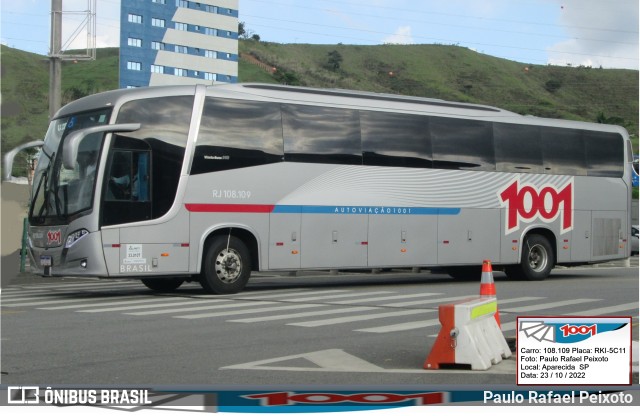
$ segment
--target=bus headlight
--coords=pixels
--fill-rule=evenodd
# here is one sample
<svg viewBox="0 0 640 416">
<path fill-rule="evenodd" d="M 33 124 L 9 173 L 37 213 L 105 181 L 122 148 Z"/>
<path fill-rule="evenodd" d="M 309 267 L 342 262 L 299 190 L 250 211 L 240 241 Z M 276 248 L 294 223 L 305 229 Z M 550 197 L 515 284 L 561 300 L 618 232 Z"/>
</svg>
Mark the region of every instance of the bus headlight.
<svg viewBox="0 0 640 416">
<path fill-rule="evenodd" d="M 67 240 L 66 238 L 65 248 L 69 248 L 85 236 L 89 234 L 89 232 L 85 229 L 80 229 L 68 235 Z"/>
</svg>

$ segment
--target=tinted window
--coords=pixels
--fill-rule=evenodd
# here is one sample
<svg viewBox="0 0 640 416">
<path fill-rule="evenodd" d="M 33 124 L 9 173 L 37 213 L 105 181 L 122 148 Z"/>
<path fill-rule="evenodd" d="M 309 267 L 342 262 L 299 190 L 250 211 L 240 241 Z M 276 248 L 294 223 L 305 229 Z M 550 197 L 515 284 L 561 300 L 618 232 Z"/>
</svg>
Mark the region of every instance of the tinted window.
<svg viewBox="0 0 640 416">
<path fill-rule="evenodd" d="M 144 140 L 151 149 L 151 156 L 153 200 L 152 202 L 153 218 L 157 218 L 165 214 L 171 207 L 175 198 L 181 171 L 188 136 L 193 104 L 193 96 L 175 96 L 171 97 L 161 97 L 132 101 L 124 104 L 121 108 L 117 118 L 117 123 L 141 123 L 141 128 L 135 132 L 121 133 L 122 137 Z"/>
<path fill-rule="evenodd" d="M 494 123 L 494 138 L 496 165 L 497 171 L 510 172 L 533 173 L 543 173 L 542 162 L 542 153 L 540 139 L 540 127 L 523 125 Z"/>
<path fill-rule="evenodd" d="M 102 216 L 102 225 L 120 224 L 151 219 L 152 213 L 150 173 L 151 169 L 150 162 L 150 152 L 144 141 L 117 136 L 114 148 L 109 157 L 105 178 L 105 187 Z"/>
<path fill-rule="evenodd" d="M 283 160 L 283 147 L 281 114 L 279 104 L 269 103 L 207 98 L 196 147 L 191 173 L 194 174 L 246 167 L 279 162 Z"/>
<path fill-rule="evenodd" d="M 297 162 L 350 164 L 362 164 L 362 159 L 358 111 L 346 109 L 282 104 L 284 142 L 285 160 Z"/>
<path fill-rule="evenodd" d="M 428 118 L 424 116 L 390 113 L 362 111 L 360 117 L 362 139 L 363 161 L 365 165 L 409 167 L 432 167 L 431 143 L 429 137 Z"/>
<path fill-rule="evenodd" d="M 583 176 L 587 174 L 586 168 L 584 144 L 580 130 L 545 127 L 541 127 L 541 138 L 544 169 L 545 173 L 561 175 L 574 175 Z"/>
<path fill-rule="evenodd" d="M 587 131 L 584 135 L 587 164 L 587 174 L 591 176 L 622 177 L 624 169 L 624 146 L 622 138 L 619 134 L 611 133 Z"/>
<path fill-rule="evenodd" d="M 433 116 L 430 120 L 430 129 L 433 152 L 434 168 L 453 169 L 486 170 L 491 171 L 495 170 L 495 163 L 492 130 L 492 124 L 473 120 L 455 119 L 450 119 Z"/>
</svg>

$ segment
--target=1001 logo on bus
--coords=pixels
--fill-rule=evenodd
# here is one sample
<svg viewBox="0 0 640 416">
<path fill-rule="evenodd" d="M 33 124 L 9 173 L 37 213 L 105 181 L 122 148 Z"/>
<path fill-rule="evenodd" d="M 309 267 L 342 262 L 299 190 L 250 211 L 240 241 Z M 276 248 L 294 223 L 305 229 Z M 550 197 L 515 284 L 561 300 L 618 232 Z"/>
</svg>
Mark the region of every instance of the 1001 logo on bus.
<svg viewBox="0 0 640 416">
<path fill-rule="evenodd" d="M 540 188 L 530 184 L 522 185 L 517 178 L 499 193 L 502 206 L 507 208 L 506 219 L 506 234 L 518 230 L 520 226 L 520 221 L 531 222 L 538 220 L 548 223 L 555 221 L 559 216 L 561 220 L 561 234 L 573 229 L 573 179 L 560 188 L 552 185 L 546 185 Z"/>
</svg>

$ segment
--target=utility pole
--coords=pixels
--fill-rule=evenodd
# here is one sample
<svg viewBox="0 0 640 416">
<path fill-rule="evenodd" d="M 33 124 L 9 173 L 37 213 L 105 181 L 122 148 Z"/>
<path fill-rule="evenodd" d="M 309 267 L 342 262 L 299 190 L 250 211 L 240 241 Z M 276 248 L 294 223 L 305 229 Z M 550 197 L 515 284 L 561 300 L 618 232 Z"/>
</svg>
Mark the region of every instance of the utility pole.
<svg viewBox="0 0 640 416">
<path fill-rule="evenodd" d="M 61 105 L 61 84 L 62 58 L 61 54 L 62 44 L 62 0 L 51 0 L 51 33 L 49 59 L 50 63 L 49 101 L 49 117 L 52 118 Z"/>
</svg>

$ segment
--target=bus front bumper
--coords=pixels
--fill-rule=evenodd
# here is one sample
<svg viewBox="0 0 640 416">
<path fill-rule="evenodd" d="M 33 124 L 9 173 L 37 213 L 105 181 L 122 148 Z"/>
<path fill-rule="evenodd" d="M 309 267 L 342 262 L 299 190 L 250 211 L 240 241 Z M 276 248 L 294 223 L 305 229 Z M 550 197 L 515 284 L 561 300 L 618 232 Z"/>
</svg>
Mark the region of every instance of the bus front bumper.
<svg viewBox="0 0 640 416">
<path fill-rule="evenodd" d="M 77 241 L 69 247 L 65 247 L 66 244 L 58 247 L 39 247 L 35 246 L 30 242 L 29 249 L 31 272 L 38 275 L 45 276 L 82 276 L 109 277 L 102 249 L 102 241 L 100 232 L 90 232 Z"/>
</svg>

